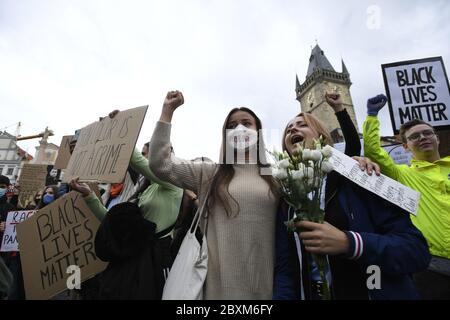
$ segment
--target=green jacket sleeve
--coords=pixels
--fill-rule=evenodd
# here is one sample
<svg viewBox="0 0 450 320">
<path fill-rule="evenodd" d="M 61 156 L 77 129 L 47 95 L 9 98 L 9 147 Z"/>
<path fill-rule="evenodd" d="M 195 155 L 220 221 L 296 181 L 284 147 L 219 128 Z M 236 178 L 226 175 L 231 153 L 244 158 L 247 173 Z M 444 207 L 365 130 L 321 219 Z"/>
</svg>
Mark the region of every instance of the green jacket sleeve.
<svg viewBox="0 0 450 320">
<path fill-rule="evenodd" d="M 132 155 L 130 162 L 130 166 L 137 172 L 141 174 L 147 179 L 151 181 L 152 183 L 156 183 L 164 187 L 170 189 L 177 190 L 179 189 L 175 186 L 169 183 L 163 181 L 156 177 L 149 167 L 149 163 L 147 159 L 139 153 L 137 149 L 135 149 Z"/>
<path fill-rule="evenodd" d="M 89 208 L 100 221 L 102 221 L 106 215 L 108 210 L 107 209 L 93 192 L 88 196 L 83 198 Z"/>
<path fill-rule="evenodd" d="M 382 173 L 390 177 L 395 180 L 398 180 L 400 173 L 399 167 L 393 160 L 385 150 L 381 147 L 379 129 L 380 125 L 378 117 L 372 116 L 367 116 L 367 117 L 363 125 L 364 154 L 367 157 L 378 164 L 379 164 Z"/>
</svg>

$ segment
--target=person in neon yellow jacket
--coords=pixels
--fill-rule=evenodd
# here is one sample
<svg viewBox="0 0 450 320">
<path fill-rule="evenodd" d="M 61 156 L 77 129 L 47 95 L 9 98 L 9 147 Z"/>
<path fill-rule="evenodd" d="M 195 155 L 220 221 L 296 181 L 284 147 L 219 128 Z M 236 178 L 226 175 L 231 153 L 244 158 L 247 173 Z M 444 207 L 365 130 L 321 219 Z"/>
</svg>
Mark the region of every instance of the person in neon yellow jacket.
<svg viewBox="0 0 450 320">
<path fill-rule="evenodd" d="M 420 290 L 421 285 L 418 283 L 419 290 L 423 292 L 423 298 L 450 298 L 450 156 L 441 157 L 438 149 L 439 145 L 439 138 L 430 124 L 418 119 L 414 119 L 403 124 L 400 129 L 400 134 L 404 148 L 412 153 L 413 157 L 410 166 L 396 164 L 386 151 L 381 147 L 380 140 L 378 112 L 387 102 L 386 96 L 380 95 L 368 100 L 367 105 L 368 115 L 363 125 L 364 151 L 365 156 L 378 163 L 381 169 L 382 173 L 421 193 L 421 199 L 417 216 L 411 215 L 411 220 L 424 235 L 428 243 L 431 254 L 434 256 L 428 270 L 424 272 L 429 274 L 423 280 L 429 290 Z M 416 282 L 420 282 L 423 277 L 416 277 Z M 438 286 L 444 288 L 440 293 Z"/>
</svg>

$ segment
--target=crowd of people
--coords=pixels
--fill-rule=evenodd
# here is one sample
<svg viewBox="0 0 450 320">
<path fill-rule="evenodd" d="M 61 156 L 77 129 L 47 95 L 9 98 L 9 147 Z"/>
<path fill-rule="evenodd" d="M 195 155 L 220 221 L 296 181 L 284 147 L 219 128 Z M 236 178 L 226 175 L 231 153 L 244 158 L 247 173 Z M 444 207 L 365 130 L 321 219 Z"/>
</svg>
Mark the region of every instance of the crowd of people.
<svg viewBox="0 0 450 320">
<path fill-rule="evenodd" d="M 338 93 L 324 93 L 325 99 L 335 113 L 346 142 L 345 154 L 355 159 L 368 174 L 384 174 L 421 193 L 418 214 L 414 216 L 334 171 L 327 175 L 323 193 L 324 224 L 298 220 L 295 231 L 288 230 L 285 224 L 294 209 L 280 193 L 280 181 L 263 169 L 270 169 L 262 134 L 262 123 L 255 112 L 247 108 L 233 108 L 223 123 L 221 154 L 218 163 L 202 157 L 187 161 L 175 155 L 171 140 L 172 118 L 179 107 L 184 104 L 183 93 L 170 90 L 165 98 L 160 117 L 149 143 L 140 151 L 133 151 L 128 170 L 135 186 L 131 195 L 121 201 L 117 200 L 124 189 L 123 183 L 109 185 L 100 200 L 87 184 L 74 179 L 68 184 L 46 186 L 36 197 L 35 209 L 40 210 L 71 190 L 81 193 L 88 206 L 101 223 L 95 238 L 96 255 L 109 263 L 105 271 L 83 283 L 77 294 L 65 294 L 66 298 L 91 299 L 161 299 L 165 282 L 181 242 L 190 225 L 199 204 L 205 203 L 200 222 L 201 232 L 207 236 L 208 264 L 203 299 L 258 300 L 321 300 L 324 296 L 322 281 L 311 255 L 318 254 L 327 256 L 326 274 L 332 299 L 378 300 L 383 299 L 450 299 L 450 157 L 441 157 L 439 153 L 439 138 L 432 126 L 420 119 L 404 123 L 400 130 L 404 148 L 412 152 L 413 158 L 410 166 L 396 164 L 380 145 L 378 113 L 388 99 L 382 94 L 367 101 L 367 118 L 363 126 L 364 157 L 361 156 L 361 142 L 357 131 Z M 283 134 L 282 149 L 292 157 L 299 145 L 313 149 L 315 139 L 322 137 L 327 145 L 334 146 L 331 136 L 322 122 L 312 114 L 300 113 L 288 121 Z M 3 299 L 25 299 L 19 252 L 2 253 L 0 290 Z M 8 200 L 5 190 L 10 184 L 8 177 L 0 176 L 0 237 L 4 231 L 7 212 L 19 209 Z M 381 272 L 381 288 L 369 288 L 367 284 L 367 267 L 377 265 Z M 116 110 L 108 115 L 113 118 L 120 112 Z"/>
</svg>

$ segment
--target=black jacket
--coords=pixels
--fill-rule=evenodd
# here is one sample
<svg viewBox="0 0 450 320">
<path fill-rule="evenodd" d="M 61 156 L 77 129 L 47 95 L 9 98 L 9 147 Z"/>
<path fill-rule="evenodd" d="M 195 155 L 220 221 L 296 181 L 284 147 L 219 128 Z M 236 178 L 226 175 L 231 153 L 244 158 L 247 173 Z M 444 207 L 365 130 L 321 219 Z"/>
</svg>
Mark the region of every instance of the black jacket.
<svg viewBox="0 0 450 320">
<path fill-rule="evenodd" d="M 134 299 L 161 299 L 164 281 L 162 269 L 156 256 L 155 247 L 157 240 L 155 236 L 156 225 L 143 218 L 139 208 L 133 203 L 122 203 L 111 208 L 98 229 L 95 240 L 95 250 L 97 255 L 101 260 L 109 262 L 108 267 L 100 274 L 100 286 L 99 299 L 125 300 Z"/>
</svg>

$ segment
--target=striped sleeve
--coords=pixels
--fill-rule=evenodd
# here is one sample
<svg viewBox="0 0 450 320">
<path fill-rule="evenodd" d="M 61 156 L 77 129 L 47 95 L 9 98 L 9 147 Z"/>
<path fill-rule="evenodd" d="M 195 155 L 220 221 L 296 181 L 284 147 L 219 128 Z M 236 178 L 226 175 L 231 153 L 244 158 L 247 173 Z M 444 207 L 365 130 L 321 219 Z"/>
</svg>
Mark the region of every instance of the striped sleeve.
<svg viewBox="0 0 450 320">
<path fill-rule="evenodd" d="M 350 259 L 355 260 L 359 259 L 363 253 L 364 251 L 364 246 L 362 238 L 360 234 L 356 232 L 350 231 L 346 231 L 348 232 L 345 232 L 349 240 L 350 246 L 349 245 L 349 250 L 346 256 Z"/>
</svg>

